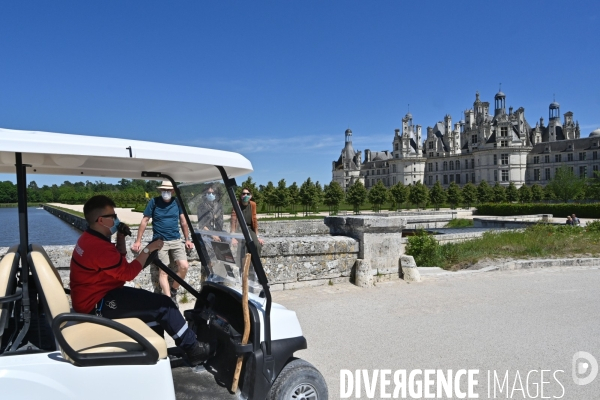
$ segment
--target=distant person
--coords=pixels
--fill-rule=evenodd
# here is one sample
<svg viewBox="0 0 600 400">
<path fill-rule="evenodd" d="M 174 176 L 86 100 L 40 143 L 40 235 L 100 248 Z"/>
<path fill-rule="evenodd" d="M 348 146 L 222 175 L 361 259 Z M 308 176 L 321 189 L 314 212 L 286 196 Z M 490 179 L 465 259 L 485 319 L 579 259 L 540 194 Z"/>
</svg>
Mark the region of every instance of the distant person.
<svg viewBox="0 0 600 400">
<path fill-rule="evenodd" d="M 261 255 L 262 247 L 264 240 L 258 237 L 258 224 L 256 210 L 256 202 L 251 201 L 252 195 L 249 189 L 245 188 L 242 191 L 238 202 L 240 206 L 243 216 L 248 227 L 251 238 L 255 244 L 259 256 Z M 238 219 L 234 209 L 232 210 L 231 219 L 231 226 L 230 228 L 231 232 L 242 232 L 238 223 Z M 236 244 L 237 240 L 232 238 L 232 244 Z"/>
<path fill-rule="evenodd" d="M 580 221 L 579 218 L 577 218 L 575 214 L 572 214 L 572 218 L 573 224 L 574 226 L 578 226 L 580 225 Z"/>
<path fill-rule="evenodd" d="M 219 232 L 223 231 L 223 210 L 220 195 L 215 189 L 213 185 L 211 185 L 204 189 L 201 201 L 198 206 L 197 210 L 198 224 L 198 229 L 202 231 L 203 230 Z M 221 241 L 219 236 L 213 234 L 212 239 L 216 241 Z"/>
<path fill-rule="evenodd" d="M 566 225 L 573 226 L 573 221 L 571 217 L 572 216 L 568 216 L 566 221 Z"/>
<path fill-rule="evenodd" d="M 136 240 L 130 249 L 137 253 L 141 247 L 141 240 L 148 223 L 152 218 L 153 240 L 160 239 L 164 240 L 164 245 L 158 255 L 163 264 L 170 266 L 170 259 L 176 262 L 178 276 L 184 279 L 189 268 L 186 249 L 193 250 L 193 243 L 189 240 L 190 236 L 184 215 L 179 203 L 173 196 L 175 191 L 170 181 L 164 181 L 156 188 L 161 191 L 161 196 L 150 199 L 143 213 L 143 217 L 140 223 Z M 154 265 L 151 274 L 155 293 L 162 293 L 170 297 L 176 305 L 179 283 L 175 282 L 170 286 L 168 276 L 163 270 L 158 270 Z M 179 230 L 179 224 L 186 240 L 182 242 Z M 156 279 L 156 272 L 158 272 L 158 279 Z"/>
<path fill-rule="evenodd" d="M 147 323 L 156 321 L 174 340 L 176 345 L 184 350 L 190 363 L 196 365 L 206 360 L 212 351 L 207 343 L 198 342 L 196 335 L 188 326 L 183 317 L 171 300 L 161 295 L 141 289 L 124 286 L 125 282 L 133 280 L 141 271 L 150 253 L 163 247 L 163 242 L 160 238 L 152 242 L 130 263 L 126 258 L 125 235 L 116 229 L 120 223 L 114 210 L 115 204 L 108 196 L 98 195 L 89 199 L 85 204 L 83 210 L 89 227 L 80 237 L 73 252 L 70 267 L 70 282 L 72 305 L 74 310 L 79 313 L 100 315 L 110 319 L 127 318 L 138 318 Z M 111 243 L 111 236 L 116 233 L 116 244 Z"/>
</svg>

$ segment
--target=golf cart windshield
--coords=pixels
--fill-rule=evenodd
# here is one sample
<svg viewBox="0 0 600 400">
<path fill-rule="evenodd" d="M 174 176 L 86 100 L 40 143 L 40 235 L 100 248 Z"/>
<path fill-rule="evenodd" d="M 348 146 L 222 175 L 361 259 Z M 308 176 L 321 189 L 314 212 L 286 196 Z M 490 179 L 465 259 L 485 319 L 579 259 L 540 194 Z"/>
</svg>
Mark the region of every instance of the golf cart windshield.
<svg viewBox="0 0 600 400">
<path fill-rule="evenodd" d="M 191 222 L 200 242 L 198 253 L 209 275 L 206 280 L 241 289 L 243 265 L 244 259 L 247 252 L 246 243 L 238 222 L 239 218 L 234 218 L 234 229 L 232 229 L 232 203 L 227 195 L 225 186 L 222 181 L 215 181 L 202 183 L 183 183 L 178 185 L 181 196 L 181 201 L 190 217 Z M 262 288 L 251 263 L 249 271 L 249 291 L 259 295 Z"/>
</svg>

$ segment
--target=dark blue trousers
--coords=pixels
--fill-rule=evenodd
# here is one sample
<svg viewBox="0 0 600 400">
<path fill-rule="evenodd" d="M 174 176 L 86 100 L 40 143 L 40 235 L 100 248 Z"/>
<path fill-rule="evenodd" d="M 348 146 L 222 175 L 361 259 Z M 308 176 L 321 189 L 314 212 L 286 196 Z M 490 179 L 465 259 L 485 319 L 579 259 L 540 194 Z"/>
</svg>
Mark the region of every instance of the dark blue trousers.
<svg viewBox="0 0 600 400">
<path fill-rule="evenodd" d="M 189 328 L 185 320 L 170 298 L 162 294 L 156 294 L 145 290 L 128 287 L 122 287 L 109 291 L 104 298 L 97 306 L 104 317 L 112 319 L 125 318 L 137 318 L 147 323 L 156 322 L 173 338 L 177 346 L 185 350 L 191 349 L 197 340 L 195 333 Z"/>
</svg>

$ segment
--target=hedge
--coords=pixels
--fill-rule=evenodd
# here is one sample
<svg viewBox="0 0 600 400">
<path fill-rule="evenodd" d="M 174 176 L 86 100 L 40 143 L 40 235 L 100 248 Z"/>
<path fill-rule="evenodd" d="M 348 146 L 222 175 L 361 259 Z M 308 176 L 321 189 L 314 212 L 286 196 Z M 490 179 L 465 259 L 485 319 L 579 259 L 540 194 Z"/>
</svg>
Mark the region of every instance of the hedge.
<svg viewBox="0 0 600 400">
<path fill-rule="evenodd" d="M 477 206 L 477 214 L 481 215 L 502 216 L 522 215 L 543 214 L 551 214 L 555 217 L 566 217 L 572 214 L 576 214 L 579 218 L 600 218 L 600 203 L 579 204 L 577 203 L 559 203 L 555 204 L 537 203 L 526 203 L 522 204 L 512 203 L 490 204 L 486 203 Z"/>
</svg>

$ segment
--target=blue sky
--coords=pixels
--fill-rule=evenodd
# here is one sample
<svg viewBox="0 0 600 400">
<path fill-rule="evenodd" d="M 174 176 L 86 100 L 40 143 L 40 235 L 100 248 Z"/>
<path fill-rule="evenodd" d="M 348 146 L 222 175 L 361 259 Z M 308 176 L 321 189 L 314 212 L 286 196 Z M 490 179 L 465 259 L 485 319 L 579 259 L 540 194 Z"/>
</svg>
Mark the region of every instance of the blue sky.
<svg viewBox="0 0 600 400">
<path fill-rule="evenodd" d="M 327 184 L 331 179 L 331 162 L 339 157 L 347 127 L 353 129 L 355 149 L 390 150 L 393 136 L 409 106 L 415 122 L 425 130 L 449 113 L 456 122 L 472 104 L 477 90 L 491 104 L 501 82 L 509 106 L 525 108 L 525 115 L 532 126 L 541 116 L 547 120 L 549 104 L 555 94 L 563 112 L 573 111 L 582 128 L 582 137 L 600 126 L 600 70 L 600 1 L 513 1 L 493 2 L 471 1 L 372 1 L 142 1 L 18 1 L 0 2 L 0 127 L 129 138 L 238 151 L 250 159 L 254 166 L 253 180 L 263 184 L 285 178 L 288 184 L 311 178 Z M 64 177 L 29 177 L 40 184 L 61 183 Z M 14 176 L 0 175 L 1 181 Z"/>
</svg>

